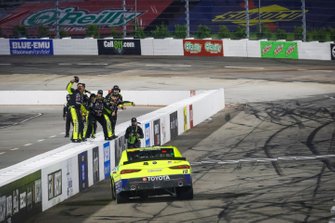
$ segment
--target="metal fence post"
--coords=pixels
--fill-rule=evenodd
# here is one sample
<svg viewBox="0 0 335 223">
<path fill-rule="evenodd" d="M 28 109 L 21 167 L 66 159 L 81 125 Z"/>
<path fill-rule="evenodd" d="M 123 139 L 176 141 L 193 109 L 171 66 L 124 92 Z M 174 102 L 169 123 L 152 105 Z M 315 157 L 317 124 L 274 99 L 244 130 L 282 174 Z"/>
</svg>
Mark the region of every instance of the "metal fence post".
<svg viewBox="0 0 335 223">
<path fill-rule="evenodd" d="M 303 41 L 306 42 L 306 37 L 307 33 L 306 26 L 306 19 L 305 0 L 302 0 L 302 19 L 303 33 L 302 32 L 303 37 Z"/>
<path fill-rule="evenodd" d="M 249 7 L 248 0 L 245 0 L 246 16 L 246 36 L 248 40 L 250 36 L 249 33 L 250 33 L 249 26 L 250 23 L 249 18 Z"/>
<path fill-rule="evenodd" d="M 258 12 L 259 26 L 259 33 L 261 34 L 262 33 L 262 29 L 261 14 L 261 0 L 258 0 Z"/>
<path fill-rule="evenodd" d="M 189 0 L 185 0 L 185 7 L 186 11 L 185 9 L 186 19 L 187 35 L 187 37 L 190 37 L 190 23 L 189 8 Z"/>
<path fill-rule="evenodd" d="M 58 39 L 60 38 L 59 27 L 59 12 L 58 14 L 59 8 L 59 0 L 56 0 L 56 38 Z"/>
<path fill-rule="evenodd" d="M 126 21 L 125 17 L 126 9 L 126 0 L 123 0 L 122 5 L 123 3 L 123 17 L 122 15 L 123 23 L 123 37 L 126 37 L 127 33 L 126 26 Z"/>
</svg>

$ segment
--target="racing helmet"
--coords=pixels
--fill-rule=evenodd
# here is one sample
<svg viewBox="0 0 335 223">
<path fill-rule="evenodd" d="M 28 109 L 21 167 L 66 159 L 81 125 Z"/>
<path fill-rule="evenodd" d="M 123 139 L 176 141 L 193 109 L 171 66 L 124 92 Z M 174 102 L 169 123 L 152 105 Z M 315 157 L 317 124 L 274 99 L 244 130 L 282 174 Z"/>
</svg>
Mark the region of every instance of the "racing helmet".
<svg viewBox="0 0 335 223">
<path fill-rule="evenodd" d="M 113 95 L 118 95 L 121 91 L 121 90 L 118 85 L 114 85 L 111 92 L 112 92 Z"/>
<path fill-rule="evenodd" d="M 97 94 L 99 94 L 103 95 L 103 90 L 98 90 Z"/>
</svg>

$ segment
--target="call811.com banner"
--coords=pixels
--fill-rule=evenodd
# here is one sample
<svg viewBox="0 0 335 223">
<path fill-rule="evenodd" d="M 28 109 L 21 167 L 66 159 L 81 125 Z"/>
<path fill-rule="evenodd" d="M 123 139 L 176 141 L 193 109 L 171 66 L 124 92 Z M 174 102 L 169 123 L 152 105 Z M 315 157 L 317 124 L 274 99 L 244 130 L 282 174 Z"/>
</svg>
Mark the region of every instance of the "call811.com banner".
<svg viewBox="0 0 335 223">
<path fill-rule="evenodd" d="M 141 49 L 140 40 L 124 40 L 121 39 L 117 40 L 98 40 L 98 51 L 99 55 L 141 55 Z"/>
</svg>

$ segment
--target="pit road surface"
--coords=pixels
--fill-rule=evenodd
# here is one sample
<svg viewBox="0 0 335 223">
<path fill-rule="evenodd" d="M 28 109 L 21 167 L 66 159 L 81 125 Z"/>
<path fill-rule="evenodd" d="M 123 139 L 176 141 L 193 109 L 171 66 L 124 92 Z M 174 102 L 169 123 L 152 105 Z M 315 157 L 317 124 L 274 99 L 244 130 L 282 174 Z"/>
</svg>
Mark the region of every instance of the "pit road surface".
<svg viewBox="0 0 335 223">
<path fill-rule="evenodd" d="M 65 132 L 65 121 L 63 120 L 62 113 L 63 106 L 0 106 L 0 156 L 0 169 L 10 166 L 42 153 L 55 149 L 70 142 L 70 138 L 64 138 Z M 130 107 L 118 113 L 118 123 L 127 122 L 133 117 L 136 117 L 151 112 L 159 107 L 146 107 L 138 106 L 136 107 Z M 98 122 L 97 125 L 97 130 L 100 132 L 102 128 Z M 72 131 L 72 126 L 70 129 L 70 136 Z M 96 142 L 99 139 L 95 139 Z"/>
<path fill-rule="evenodd" d="M 11 66 L 1 69 L 0 84 L 2 90 L 7 89 L 63 89 L 63 85 L 74 74 L 79 74 L 95 89 L 105 89 L 110 88 L 106 83 L 117 83 L 124 89 L 181 89 L 210 89 L 225 87 L 227 108 L 171 143 L 180 147 L 186 157 L 193 162 L 209 159 L 213 164 L 193 166 L 193 177 L 195 196 L 192 201 L 179 201 L 169 197 L 152 198 L 145 201 L 132 200 L 128 203 L 118 205 L 110 199 L 109 182 L 105 181 L 53 208 L 37 216 L 32 217 L 28 222 L 328 222 L 331 218 L 330 209 L 334 204 L 335 190 L 334 159 L 315 159 L 319 155 L 334 154 L 335 66 L 332 62 L 269 60 L 213 58 L 188 58 L 92 57 L 68 58 L 57 57 L 35 60 L 31 57 L 20 66 Z M 5 57 L 8 63 L 17 65 L 21 62 L 15 57 Z M 229 159 L 231 164 L 214 164 Z M 272 163 L 265 160 L 269 158 L 273 158 Z"/>
</svg>

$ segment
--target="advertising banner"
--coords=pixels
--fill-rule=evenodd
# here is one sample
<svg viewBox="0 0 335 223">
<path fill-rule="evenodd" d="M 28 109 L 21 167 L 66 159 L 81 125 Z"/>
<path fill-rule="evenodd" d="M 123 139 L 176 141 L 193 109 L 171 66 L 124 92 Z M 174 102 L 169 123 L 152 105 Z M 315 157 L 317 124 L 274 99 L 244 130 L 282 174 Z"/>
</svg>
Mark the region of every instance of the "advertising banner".
<svg viewBox="0 0 335 223">
<path fill-rule="evenodd" d="M 73 177 L 74 173 L 73 166 L 73 162 L 70 161 L 72 160 L 67 160 L 66 163 L 66 193 L 67 197 L 72 197 L 70 196 L 74 195 L 74 181 Z"/>
<path fill-rule="evenodd" d="M 53 55 L 53 44 L 52 40 L 35 40 L 23 39 L 15 40 L 11 39 L 9 42 L 10 46 L 10 51 L 11 55 Z"/>
<path fill-rule="evenodd" d="M 190 128 L 193 128 L 194 127 L 193 118 L 193 105 L 191 105 L 193 104 L 189 105 L 189 116 L 190 124 Z"/>
<path fill-rule="evenodd" d="M 98 51 L 99 55 L 141 55 L 141 47 L 140 40 L 124 40 L 121 39 L 117 40 L 98 40 Z"/>
<path fill-rule="evenodd" d="M 42 200 L 41 171 L 36 171 L 36 172 L 15 181 L 4 186 L 0 188 L 0 222 L 13 222 L 11 223 L 20 222 L 24 222 L 28 217 L 40 212 L 42 212 Z"/>
<path fill-rule="evenodd" d="M 298 46 L 296 42 L 286 42 L 266 41 L 261 41 L 261 57 L 264 58 L 279 58 L 294 59 L 298 59 Z"/>
<path fill-rule="evenodd" d="M 92 157 L 93 161 L 92 159 L 93 167 L 93 184 L 97 183 L 97 181 L 98 183 L 100 179 L 99 176 L 99 147 L 95 147 L 94 149 L 93 147 L 93 155 Z"/>
<path fill-rule="evenodd" d="M 123 136 L 119 136 L 115 141 L 115 161 L 118 162 L 121 156 L 122 152 L 126 147 L 126 141 L 124 135 Z M 115 164 L 118 165 L 118 163 Z"/>
<path fill-rule="evenodd" d="M 62 194 L 62 170 L 60 169 L 52 173 L 48 174 L 48 200 L 50 200 Z"/>
<path fill-rule="evenodd" d="M 155 120 L 153 123 L 154 133 L 154 144 L 155 146 L 159 146 L 161 145 L 161 141 L 160 136 L 161 138 L 160 125 L 160 119 L 157 119 L 159 120 Z"/>
<path fill-rule="evenodd" d="M 178 135 L 178 116 L 177 111 L 170 114 L 170 128 L 171 140 L 175 139 Z"/>
<path fill-rule="evenodd" d="M 150 145 L 150 123 L 146 123 L 145 126 L 145 144 L 148 148 Z"/>
<path fill-rule="evenodd" d="M 222 40 L 183 40 L 184 56 L 223 56 L 223 44 Z"/>
<path fill-rule="evenodd" d="M 87 189 L 88 187 L 88 164 L 87 151 L 78 154 L 78 166 L 79 172 L 78 170 L 79 176 L 79 191 L 81 192 Z"/>
<path fill-rule="evenodd" d="M 331 59 L 334 60 L 335 60 L 335 44 L 331 44 Z"/>
<path fill-rule="evenodd" d="M 171 139 L 168 137 L 169 129 L 169 118 L 168 116 L 164 116 L 160 118 L 161 132 L 161 144 L 163 144 L 169 141 Z"/>
<path fill-rule="evenodd" d="M 184 131 L 187 131 L 189 129 L 188 126 L 188 117 L 187 106 L 184 106 L 183 110 L 184 124 Z"/>
<path fill-rule="evenodd" d="M 104 161 L 104 173 L 105 179 L 109 179 L 110 175 L 111 164 L 110 163 L 110 142 L 107 142 L 103 144 Z"/>
<path fill-rule="evenodd" d="M 11 36 L 16 26 L 24 26 L 30 35 L 38 35 L 38 26 L 48 27 L 50 32 L 55 35 L 57 25 L 70 36 L 84 36 L 86 33 L 87 26 L 92 25 L 99 27 L 99 34 L 103 36 L 110 36 L 112 31 L 120 31 L 125 23 L 128 32 L 134 30 L 135 20 L 140 21 L 143 30 L 147 27 L 171 4 L 173 0 L 136 0 L 136 10 L 134 10 L 134 1 L 126 1 L 125 9 L 123 9 L 122 1 L 111 1 L 91 0 L 79 1 L 76 0 L 72 1 L 60 1 L 56 9 L 54 1 L 41 1 L 34 3 L 25 1 L 6 14 L 2 14 L 0 21 L 0 27 L 5 36 Z"/>
</svg>

